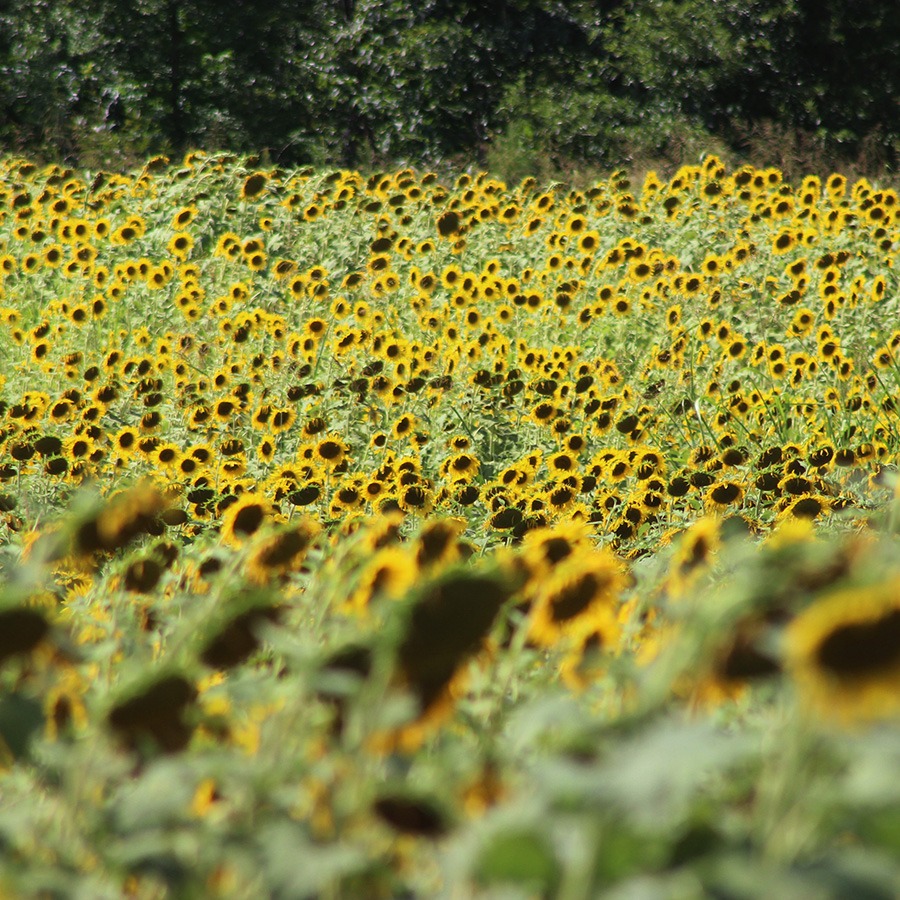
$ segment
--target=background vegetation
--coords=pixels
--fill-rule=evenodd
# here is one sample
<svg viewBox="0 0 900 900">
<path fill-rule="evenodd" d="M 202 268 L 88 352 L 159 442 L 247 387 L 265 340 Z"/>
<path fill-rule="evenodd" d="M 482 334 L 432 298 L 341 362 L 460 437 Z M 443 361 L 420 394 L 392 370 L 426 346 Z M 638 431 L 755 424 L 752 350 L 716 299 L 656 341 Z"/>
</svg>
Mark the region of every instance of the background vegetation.
<svg viewBox="0 0 900 900">
<path fill-rule="evenodd" d="M 136 0 L 73 5 L 55 0 L 8 0 L 0 5 L 0 138 L 8 149 L 97 166 L 126 165 L 148 152 L 179 153 L 190 147 L 257 153 L 265 149 L 276 164 L 323 163 L 368 168 L 475 161 L 510 180 L 526 174 L 595 173 L 614 166 L 674 168 L 690 153 L 713 149 L 729 161 L 779 165 L 789 178 L 803 171 L 853 168 L 870 176 L 896 164 L 900 123 L 900 23 L 890 2 L 783 0 L 708 3 L 697 0 L 619 0 L 601 3 L 504 0 L 482 3 L 431 0 L 412 6 L 392 0 L 360 0 L 258 3 L 169 0 Z"/>
</svg>

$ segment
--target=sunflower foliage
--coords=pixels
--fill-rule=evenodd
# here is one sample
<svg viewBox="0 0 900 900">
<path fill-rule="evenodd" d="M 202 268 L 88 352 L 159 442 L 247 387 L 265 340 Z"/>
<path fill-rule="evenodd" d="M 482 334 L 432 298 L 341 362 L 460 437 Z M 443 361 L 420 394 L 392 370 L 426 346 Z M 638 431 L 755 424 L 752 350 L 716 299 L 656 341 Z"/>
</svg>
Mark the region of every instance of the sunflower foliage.
<svg viewBox="0 0 900 900">
<path fill-rule="evenodd" d="M 132 173 L 81 172 L 7 157 L 0 189 L 0 585 L 0 886 L 12 896 L 563 896 L 893 896 L 900 846 L 896 773 L 900 743 L 900 530 L 895 191 L 837 175 L 788 184 L 777 169 L 726 169 L 716 157 L 634 186 L 620 171 L 584 190 L 462 174 L 454 184 L 411 169 L 365 177 L 353 171 L 260 169 L 248 159 L 192 153 L 178 162 L 157 156 Z"/>
</svg>

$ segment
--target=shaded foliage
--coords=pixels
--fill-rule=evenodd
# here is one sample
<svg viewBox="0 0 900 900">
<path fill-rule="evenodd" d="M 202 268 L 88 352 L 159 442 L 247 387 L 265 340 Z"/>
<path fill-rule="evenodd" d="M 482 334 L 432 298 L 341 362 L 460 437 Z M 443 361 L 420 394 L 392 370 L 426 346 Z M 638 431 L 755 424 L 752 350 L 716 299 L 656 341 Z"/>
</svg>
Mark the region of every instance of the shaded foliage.
<svg viewBox="0 0 900 900">
<path fill-rule="evenodd" d="M 253 3 L 171 0 L 102 1 L 77 10 L 58 0 L 6 0 L 0 10 L 0 137 L 12 149 L 55 151 L 79 160 L 102 161 L 127 147 L 133 153 L 181 151 L 194 146 L 247 152 L 265 149 L 281 163 L 337 162 L 350 167 L 474 158 L 515 170 L 541 160 L 610 163 L 674 152 L 685 138 L 746 151 L 748 135 L 762 127 L 805 135 L 833 159 L 853 157 L 873 145 L 880 163 L 892 165 L 897 152 L 900 25 L 888 2 L 762 0 L 703 3 L 696 0 L 628 0 L 599 4 L 537 0 L 494 0 L 488 3 L 431 1 L 411 6 L 394 0 L 361 0 Z"/>
</svg>

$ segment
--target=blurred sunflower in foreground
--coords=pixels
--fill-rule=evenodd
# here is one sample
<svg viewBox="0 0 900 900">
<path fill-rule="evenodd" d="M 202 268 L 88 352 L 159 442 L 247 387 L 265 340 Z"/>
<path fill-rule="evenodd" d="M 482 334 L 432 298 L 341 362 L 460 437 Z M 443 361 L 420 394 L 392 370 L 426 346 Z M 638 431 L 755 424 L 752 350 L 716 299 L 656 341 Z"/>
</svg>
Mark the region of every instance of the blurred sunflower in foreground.
<svg viewBox="0 0 900 900">
<path fill-rule="evenodd" d="M 844 588 L 825 595 L 793 619 L 786 631 L 786 661 L 803 695 L 814 710 L 845 724 L 895 715 L 900 711 L 900 576 L 895 576 L 867 586 Z"/>
</svg>

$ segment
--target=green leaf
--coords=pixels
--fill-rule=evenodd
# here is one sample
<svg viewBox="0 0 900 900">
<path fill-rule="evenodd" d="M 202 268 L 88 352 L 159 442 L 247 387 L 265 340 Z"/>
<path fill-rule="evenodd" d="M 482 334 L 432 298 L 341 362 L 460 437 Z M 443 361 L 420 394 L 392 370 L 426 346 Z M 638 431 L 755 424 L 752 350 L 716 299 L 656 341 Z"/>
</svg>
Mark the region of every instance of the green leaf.
<svg viewBox="0 0 900 900">
<path fill-rule="evenodd" d="M 115 817 L 119 828 L 126 832 L 146 830 L 173 824 L 187 818 L 192 798 L 198 779 L 189 766 L 178 760 L 162 759 L 149 765 L 140 777 L 123 785 L 112 801 Z"/>
<path fill-rule="evenodd" d="M 475 873 L 477 879 L 484 883 L 503 882 L 516 882 L 531 891 L 553 892 L 560 881 L 561 868 L 547 837 L 531 829 L 519 831 L 512 830 L 497 833 L 482 850 L 476 862 Z"/>
<path fill-rule="evenodd" d="M 32 739 L 43 728 L 44 720 L 42 705 L 37 700 L 19 693 L 4 696 L 0 701 L 0 759 L 8 752 L 15 759 L 19 759 L 27 755 Z"/>
<path fill-rule="evenodd" d="M 366 859 L 358 849 L 340 844 L 330 846 L 313 844 L 300 826 L 292 823 L 281 822 L 267 827 L 259 831 L 259 844 L 269 886 L 275 896 L 302 897 L 318 895 L 342 879 L 362 871 L 366 866 Z"/>
</svg>

